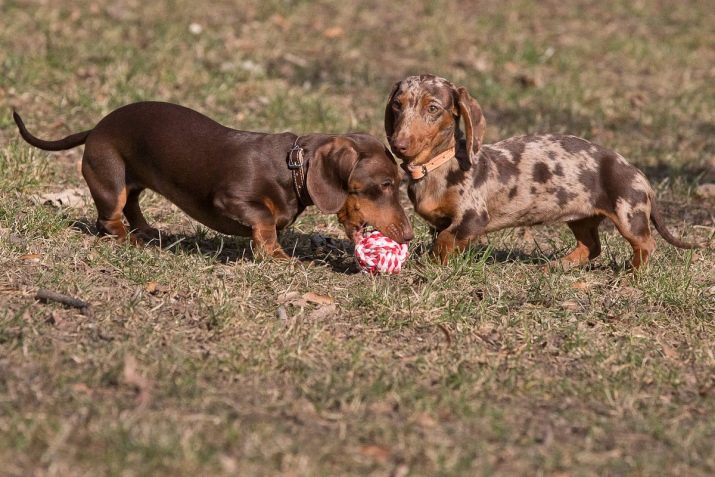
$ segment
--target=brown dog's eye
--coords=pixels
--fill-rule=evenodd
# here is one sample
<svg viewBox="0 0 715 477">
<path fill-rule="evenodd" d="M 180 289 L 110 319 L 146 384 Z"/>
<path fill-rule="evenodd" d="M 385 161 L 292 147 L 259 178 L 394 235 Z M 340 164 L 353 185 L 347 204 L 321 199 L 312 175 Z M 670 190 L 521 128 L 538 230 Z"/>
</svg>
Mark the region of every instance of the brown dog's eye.
<svg viewBox="0 0 715 477">
<path fill-rule="evenodd" d="M 428 113 L 432 114 L 436 114 L 439 110 L 439 109 L 436 105 L 432 104 L 430 105 L 429 105 L 427 109 Z"/>
</svg>

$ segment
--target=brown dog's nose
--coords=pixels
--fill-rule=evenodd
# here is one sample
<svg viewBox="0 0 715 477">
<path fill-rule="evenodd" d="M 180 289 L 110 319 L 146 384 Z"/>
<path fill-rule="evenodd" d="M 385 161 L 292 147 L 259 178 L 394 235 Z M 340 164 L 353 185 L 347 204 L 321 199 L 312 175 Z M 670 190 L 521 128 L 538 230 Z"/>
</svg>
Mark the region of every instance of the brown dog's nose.
<svg viewBox="0 0 715 477">
<path fill-rule="evenodd" d="M 412 229 L 411 228 L 407 228 L 404 232 L 403 234 L 403 238 L 405 242 L 409 242 L 414 238 L 414 234 Z"/>
<path fill-rule="evenodd" d="M 409 221 L 404 221 L 402 225 L 402 237 L 405 243 L 409 242 L 414 238 L 414 234 L 413 229 Z"/>
</svg>

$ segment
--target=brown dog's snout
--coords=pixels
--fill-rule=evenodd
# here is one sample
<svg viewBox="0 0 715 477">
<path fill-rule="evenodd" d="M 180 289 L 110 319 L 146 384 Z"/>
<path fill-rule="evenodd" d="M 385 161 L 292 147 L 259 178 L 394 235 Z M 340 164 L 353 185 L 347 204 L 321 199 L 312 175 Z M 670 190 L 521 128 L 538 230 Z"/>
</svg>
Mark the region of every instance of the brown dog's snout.
<svg viewBox="0 0 715 477">
<path fill-rule="evenodd" d="M 403 229 L 402 227 L 403 232 L 402 235 L 405 243 L 409 242 L 414 239 L 414 233 L 411 225 L 408 220 L 403 223 Z"/>
<path fill-rule="evenodd" d="M 387 236 L 400 243 L 409 243 L 414 237 L 414 233 L 411 225 L 406 218 L 398 222 L 393 222 L 385 231 Z"/>
</svg>

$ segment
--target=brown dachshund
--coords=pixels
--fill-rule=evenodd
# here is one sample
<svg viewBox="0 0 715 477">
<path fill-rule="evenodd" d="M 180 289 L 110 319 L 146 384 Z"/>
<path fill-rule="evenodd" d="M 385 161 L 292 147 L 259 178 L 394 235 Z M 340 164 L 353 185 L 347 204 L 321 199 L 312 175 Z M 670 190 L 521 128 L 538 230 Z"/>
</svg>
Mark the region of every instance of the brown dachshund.
<svg viewBox="0 0 715 477">
<path fill-rule="evenodd" d="M 230 129 L 193 110 L 174 104 L 155 102 L 140 102 L 119 108 L 105 117 L 92 129 L 55 141 L 45 141 L 31 135 L 16 112 L 14 117 L 23 138 L 32 145 L 45 150 L 63 150 L 85 144 L 82 171 L 98 211 L 97 228 L 102 233 L 138 242 L 157 234 L 146 221 L 139 207 L 139 196 L 145 187 L 158 192 L 202 224 L 225 234 L 251 236 L 260 254 L 278 258 L 289 257 L 277 242 L 277 231 L 291 224 L 308 205 L 314 204 L 324 213 L 336 213 L 348 236 L 354 241 L 363 226 L 371 225 L 398 242 L 405 243 L 413 237 L 411 226 L 399 202 L 399 168 L 386 147 L 377 139 L 365 134 L 325 135 L 267 134 Z M 122 215 L 127 218 L 129 231 L 123 222 Z"/>
<path fill-rule="evenodd" d="M 408 194 L 416 210 L 434 229 L 436 237 L 432 250 L 444 264 L 455 249 L 461 250 L 480 235 L 507 227 L 566 222 L 577 239 L 577 248 L 559 261 L 562 266 L 586 264 L 601 253 L 598 228 L 601 221 L 607 216 L 633 247 L 632 267 L 636 268 L 645 263 L 656 247 L 651 235 L 650 220 L 666 241 L 680 248 L 699 248 L 703 246 L 686 243 L 674 237 L 665 226 L 655 203 L 655 195 L 645 176 L 620 155 L 578 137 L 552 134 L 514 137 L 491 145 L 481 145 L 486 123 L 480 107 L 464 88 L 457 87 L 445 79 L 430 75 L 411 76 L 395 84 L 385 109 L 385 130 L 393 152 L 403 160 L 409 177 Z M 464 122 L 464 135 L 459 128 L 459 118 Z"/>
</svg>

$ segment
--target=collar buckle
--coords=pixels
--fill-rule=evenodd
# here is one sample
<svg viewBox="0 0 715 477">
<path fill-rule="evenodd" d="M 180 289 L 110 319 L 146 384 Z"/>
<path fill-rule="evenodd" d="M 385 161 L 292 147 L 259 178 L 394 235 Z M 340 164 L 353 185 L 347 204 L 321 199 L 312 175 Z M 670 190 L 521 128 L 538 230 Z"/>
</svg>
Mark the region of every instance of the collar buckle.
<svg viewBox="0 0 715 477">
<path fill-rule="evenodd" d="M 302 168 L 304 163 L 304 152 L 303 148 L 298 145 L 296 141 L 289 153 L 287 164 L 289 170 L 297 170 Z"/>
</svg>

